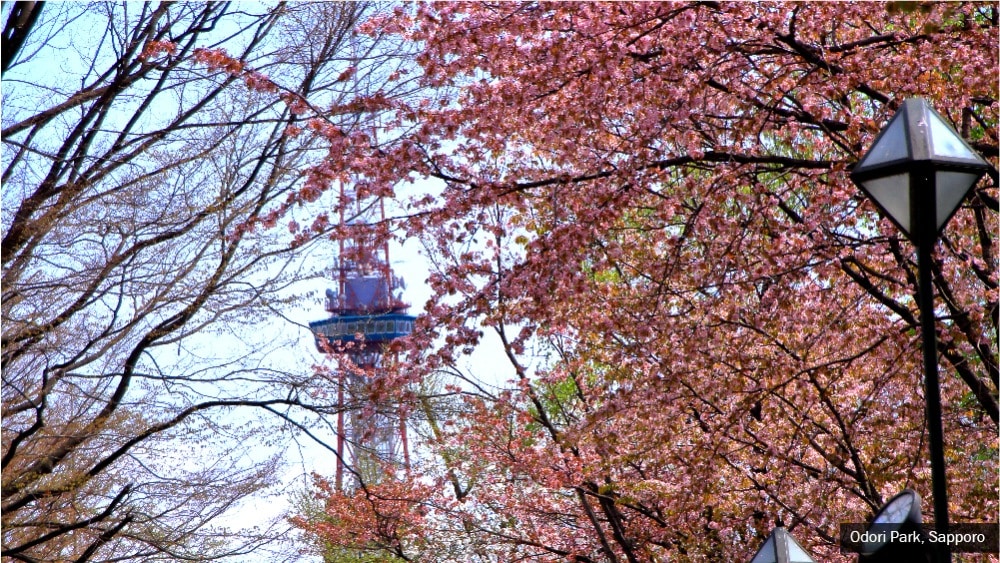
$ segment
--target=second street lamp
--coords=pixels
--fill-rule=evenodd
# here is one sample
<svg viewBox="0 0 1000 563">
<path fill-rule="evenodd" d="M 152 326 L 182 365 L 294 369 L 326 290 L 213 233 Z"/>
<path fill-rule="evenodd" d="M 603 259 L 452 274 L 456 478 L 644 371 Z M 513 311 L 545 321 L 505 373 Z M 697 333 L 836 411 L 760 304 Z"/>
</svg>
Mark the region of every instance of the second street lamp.
<svg viewBox="0 0 1000 563">
<path fill-rule="evenodd" d="M 885 503 L 873 519 L 867 530 L 867 536 L 876 539 L 865 541 L 860 547 L 859 563 L 895 563 L 904 561 L 910 563 L 938 562 L 933 556 L 934 549 L 926 544 L 930 542 L 923 530 L 919 496 L 914 490 L 906 489 Z M 908 541 L 902 542 L 892 539 L 899 536 L 908 537 L 918 537 L 919 541 Z"/>
<path fill-rule="evenodd" d="M 817 563 L 809 554 L 795 539 L 780 522 L 779 522 L 770 535 L 751 560 L 750 563 Z"/>
<path fill-rule="evenodd" d="M 925 382 L 925 393 L 934 503 L 935 529 L 941 533 L 947 533 L 948 515 L 940 394 L 938 374 L 931 271 L 932 249 L 939 235 L 975 183 L 988 171 L 996 172 L 922 98 L 912 98 L 905 101 L 876 139 L 873 145 L 851 172 L 851 178 L 916 246 L 918 255 L 918 286 Z M 951 562 L 950 550 L 944 546 L 941 561 Z"/>
</svg>

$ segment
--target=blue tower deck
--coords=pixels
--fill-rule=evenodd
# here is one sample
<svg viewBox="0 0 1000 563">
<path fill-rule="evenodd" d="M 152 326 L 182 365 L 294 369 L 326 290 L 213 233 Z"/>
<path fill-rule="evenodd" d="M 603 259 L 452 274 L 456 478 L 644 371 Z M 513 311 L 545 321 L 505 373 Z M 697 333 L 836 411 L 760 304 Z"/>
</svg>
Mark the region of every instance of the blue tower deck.
<svg viewBox="0 0 1000 563">
<path fill-rule="evenodd" d="M 339 315 L 325 320 L 310 322 L 309 327 L 316 336 L 317 347 L 324 336 L 330 342 L 350 343 L 358 340 L 358 335 L 362 335 L 365 343 L 383 343 L 412 334 L 415 316 L 399 313 L 387 313 L 371 315 Z"/>
</svg>

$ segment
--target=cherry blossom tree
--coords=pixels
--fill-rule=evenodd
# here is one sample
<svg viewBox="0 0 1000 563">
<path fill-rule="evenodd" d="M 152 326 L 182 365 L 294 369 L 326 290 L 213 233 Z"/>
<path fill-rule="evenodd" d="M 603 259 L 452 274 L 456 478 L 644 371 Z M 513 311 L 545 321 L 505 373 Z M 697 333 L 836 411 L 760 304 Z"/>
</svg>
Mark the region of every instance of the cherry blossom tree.
<svg viewBox="0 0 1000 563">
<path fill-rule="evenodd" d="M 456 3 L 421 5 L 365 24 L 371 34 L 396 34 L 421 44 L 420 78 L 435 96 L 400 101 L 373 94 L 364 103 L 387 116 L 376 129 L 345 132 L 316 120 L 333 147 L 301 198 L 341 180 L 354 182 L 362 193 L 400 200 L 405 211 L 389 225 L 373 225 L 373 235 L 422 237 L 434 260 L 433 290 L 402 368 L 386 374 L 380 388 L 424 414 L 427 456 L 399 477 L 341 492 L 320 481 L 322 516 L 302 517 L 297 524 L 331 546 L 406 560 L 718 561 L 747 559 L 779 518 L 820 561 L 847 561 L 837 547 L 838 523 L 866 521 L 885 500 L 907 485 L 930 495 L 921 381 L 914 250 L 849 182 L 846 174 L 904 98 L 924 96 L 989 160 L 997 162 L 997 6 L 991 3 Z M 981 181 L 948 227 L 933 259 L 951 509 L 955 521 L 989 521 L 997 514 L 997 487 L 997 178 Z M 488 334 L 499 341 L 508 362 L 509 386 L 495 388 L 460 370 L 462 358 Z M 414 393 L 414 385 L 430 374 L 456 376 L 447 399 Z M 408 181 L 430 177 L 444 184 L 440 195 L 412 194 Z M 454 416 L 435 416 L 434 401 L 447 406 Z"/>
</svg>

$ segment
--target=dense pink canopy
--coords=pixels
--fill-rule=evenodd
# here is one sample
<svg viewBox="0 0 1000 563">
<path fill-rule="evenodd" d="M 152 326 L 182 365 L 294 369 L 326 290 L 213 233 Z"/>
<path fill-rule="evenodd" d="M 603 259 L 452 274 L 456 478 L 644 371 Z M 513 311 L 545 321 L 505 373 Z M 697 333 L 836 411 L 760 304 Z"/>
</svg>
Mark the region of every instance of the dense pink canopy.
<svg viewBox="0 0 1000 563">
<path fill-rule="evenodd" d="M 913 249 L 854 187 L 846 174 L 905 97 L 923 96 L 995 165 L 997 157 L 997 9 L 995 4 L 814 3 L 455 3 L 424 4 L 368 24 L 368 32 L 401 34 L 422 44 L 415 75 L 429 88 L 422 99 L 369 96 L 346 110 L 383 112 L 383 128 L 342 136 L 318 115 L 309 127 L 330 139 L 326 165 L 313 171 L 300 199 L 311 202 L 334 181 L 351 182 L 361 193 L 406 200 L 409 180 L 432 176 L 447 186 L 438 195 L 413 197 L 405 216 L 377 231 L 424 238 L 434 258 L 433 290 L 418 335 L 377 389 L 430 419 L 424 461 L 402 476 L 347 493 L 325 489 L 325 517 L 304 518 L 301 525 L 333 546 L 430 559 L 628 561 L 747 560 L 779 517 L 819 561 L 848 561 L 836 548 L 839 522 L 865 522 L 880 504 L 907 485 L 922 492 L 930 508 Z M 934 265 L 952 520 L 963 522 L 995 519 L 997 505 L 997 262 L 994 245 L 998 207 L 995 179 L 982 181 L 945 231 Z M 496 392 L 456 383 L 451 402 L 415 399 L 416 383 L 453 368 L 485 330 L 497 333 L 509 359 L 510 389 Z"/>
</svg>

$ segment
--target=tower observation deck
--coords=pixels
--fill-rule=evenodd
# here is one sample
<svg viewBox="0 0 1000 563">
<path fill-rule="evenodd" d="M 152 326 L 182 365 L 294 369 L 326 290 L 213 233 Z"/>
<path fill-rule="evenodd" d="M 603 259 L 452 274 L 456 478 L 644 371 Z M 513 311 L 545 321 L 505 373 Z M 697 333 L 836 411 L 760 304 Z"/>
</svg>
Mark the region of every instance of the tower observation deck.
<svg viewBox="0 0 1000 563">
<path fill-rule="evenodd" d="M 326 290 L 325 310 L 330 314 L 329 318 L 309 323 L 320 352 L 334 351 L 346 357 L 351 365 L 340 365 L 338 370 L 337 399 L 337 452 L 336 485 L 339 491 L 344 489 L 345 473 L 356 486 L 358 478 L 370 476 L 384 464 L 409 465 L 405 421 L 391 405 L 372 404 L 364 390 L 384 372 L 387 343 L 412 333 L 415 317 L 407 314 L 408 305 L 401 299 L 405 284 L 402 278 L 395 276 L 390 265 L 388 243 L 377 244 L 369 235 L 357 234 L 340 242 L 339 255 L 334 266 L 337 287 Z M 342 212 L 341 226 L 358 225 L 361 217 L 376 215 L 373 219 L 385 221 L 383 202 L 377 201 L 362 210 L 360 204 L 353 222 L 346 223 Z"/>
</svg>

